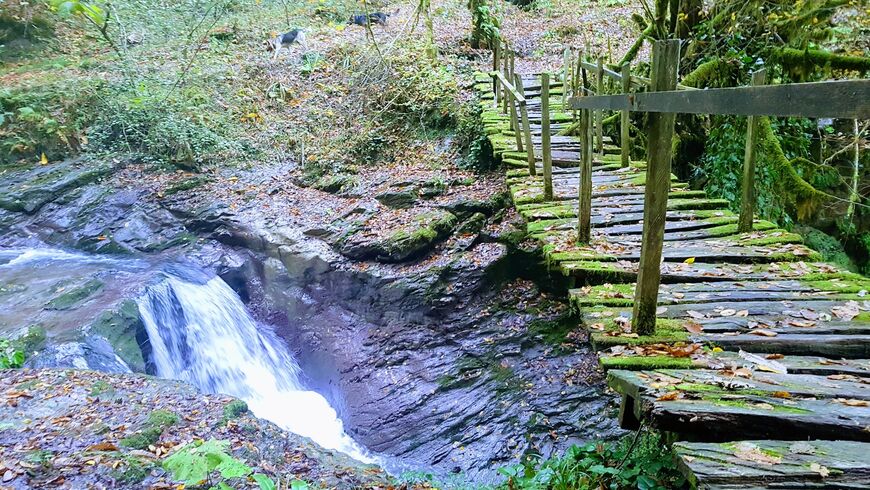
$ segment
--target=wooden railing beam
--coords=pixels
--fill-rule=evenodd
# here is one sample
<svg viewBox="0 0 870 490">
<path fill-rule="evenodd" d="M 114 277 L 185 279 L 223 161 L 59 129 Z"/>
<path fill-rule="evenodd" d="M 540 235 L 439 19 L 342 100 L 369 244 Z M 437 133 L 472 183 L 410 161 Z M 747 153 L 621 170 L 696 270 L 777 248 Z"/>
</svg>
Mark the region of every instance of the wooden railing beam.
<svg viewBox="0 0 870 490">
<path fill-rule="evenodd" d="M 778 85 L 751 86 L 687 91 L 656 91 L 643 93 L 588 97 L 572 97 L 568 103 L 570 109 L 590 109 L 627 110 L 635 112 L 786 117 L 864 119 L 870 118 L 870 79 L 799 83 Z"/>
</svg>

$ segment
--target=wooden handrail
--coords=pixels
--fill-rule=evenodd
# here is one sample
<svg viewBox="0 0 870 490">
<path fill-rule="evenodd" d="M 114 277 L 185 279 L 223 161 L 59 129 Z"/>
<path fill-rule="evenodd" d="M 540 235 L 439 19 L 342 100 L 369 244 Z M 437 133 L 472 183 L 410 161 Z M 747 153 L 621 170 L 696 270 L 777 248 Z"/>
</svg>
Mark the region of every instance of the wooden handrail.
<svg viewBox="0 0 870 490">
<path fill-rule="evenodd" d="M 685 91 L 669 91 L 572 98 L 568 101 L 569 109 L 590 109 L 626 110 L 636 112 L 760 116 L 865 119 L 870 118 L 870 80 L 862 79 L 787 84 L 779 85 L 753 86 Z"/>
<path fill-rule="evenodd" d="M 508 81 L 502 73 L 497 71 L 494 71 L 489 74 L 496 78 L 502 85 L 505 89 L 509 91 L 516 101 L 520 104 L 524 105 L 526 104 L 526 100 L 523 93 L 519 92 L 515 86 Z"/>
<path fill-rule="evenodd" d="M 650 84 L 650 79 L 642 76 L 632 75 L 631 80 L 632 84 L 641 87 L 648 87 Z M 622 82 L 622 75 L 606 67 L 602 69 L 605 75 L 618 82 Z M 597 65 L 586 61 L 581 62 L 583 68 L 593 71 L 597 71 Z M 698 90 L 698 88 L 677 84 L 677 90 Z"/>
</svg>

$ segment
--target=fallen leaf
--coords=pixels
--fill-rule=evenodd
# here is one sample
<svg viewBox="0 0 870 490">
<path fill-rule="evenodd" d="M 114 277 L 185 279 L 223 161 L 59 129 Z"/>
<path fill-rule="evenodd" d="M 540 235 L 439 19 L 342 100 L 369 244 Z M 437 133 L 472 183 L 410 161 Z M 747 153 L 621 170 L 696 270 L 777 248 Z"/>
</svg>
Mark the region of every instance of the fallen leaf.
<svg viewBox="0 0 870 490">
<path fill-rule="evenodd" d="M 109 442 L 102 442 L 92 446 L 88 446 L 87 451 L 117 451 L 119 447 Z"/>
<path fill-rule="evenodd" d="M 686 313 L 691 317 L 695 319 L 702 319 L 706 318 L 706 315 L 697 311 L 691 310 L 687 310 Z"/>
<path fill-rule="evenodd" d="M 830 470 L 826 467 L 815 462 L 810 464 L 810 470 L 819 474 L 822 478 L 826 478 L 830 474 Z"/>
<path fill-rule="evenodd" d="M 778 335 L 776 332 L 770 330 L 762 329 L 755 329 L 751 331 L 750 330 L 749 334 L 768 337 L 774 337 Z"/>
<path fill-rule="evenodd" d="M 775 398 L 788 399 L 792 398 L 792 396 L 789 392 L 785 391 L 776 391 L 771 395 Z"/>
<path fill-rule="evenodd" d="M 749 442 L 743 441 L 738 443 L 737 443 L 734 454 L 737 458 L 766 465 L 773 465 L 781 463 L 782 458 L 765 453 L 756 445 Z"/>
<path fill-rule="evenodd" d="M 736 312 L 735 316 L 740 317 L 746 317 L 749 315 L 749 311 L 747 310 L 741 310 Z"/>
<path fill-rule="evenodd" d="M 736 315 L 736 310 L 732 309 L 724 309 L 719 312 L 719 315 L 724 317 Z"/>
<path fill-rule="evenodd" d="M 686 264 L 692 265 L 695 261 L 695 258 L 693 257 L 691 257 L 684 260 L 685 265 Z"/>
<path fill-rule="evenodd" d="M 694 334 L 698 334 L 702 333 L 703 329 L 702 325 L 699 324 L 694 322 L 686 322 L 688 323 L 684 324 L 684 328 L 689 332 Z"/>
<path fill-rule="evenodd" d="M 766 356 L 765 355 L 765 359 L 771 360 L 782 359 L 785 357 L 783 354 L 774 353 L 776 354 L 770 354 Z"/>
<path fill-rule="evenodd" d="M 44 152 L 42 154 L 41 152 L 40 163 L 41 165 L 45 165 L 49 163 L 47 157 Z"/>
<path fill-rule="evenodd" d="M 857 407 L 866 407 L 870 406 L 870 401 L 866 400 L 852 399 L 839 398 L 835 398 L 834 401 L 848 406 Z"/>
<path fill-rule="evenodd" d="M 671 401 L 676 400 L 682 397 L 682 393 L 679 391 L 675 390 L 667 393 L 657 398 L 657 401 Z"/>
</svg>

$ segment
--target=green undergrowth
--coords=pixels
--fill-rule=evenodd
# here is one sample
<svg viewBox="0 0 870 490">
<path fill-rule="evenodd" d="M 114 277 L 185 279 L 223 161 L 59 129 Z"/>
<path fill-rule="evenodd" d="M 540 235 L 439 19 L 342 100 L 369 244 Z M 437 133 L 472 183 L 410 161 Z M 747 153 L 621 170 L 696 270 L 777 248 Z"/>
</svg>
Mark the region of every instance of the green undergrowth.
<svg viewBox="0 0 870 490">
<path fill-rule="evenodd" d="M 661 435 L 648 429 L 637 433 L 629 434 L 615 442 L 594 442 L 579 446 L 571 446 L 563 455 L 544 460 L 532 455 L 526 455 L 523 463 L 498 470 L 507 480 L 499 487 L 511 490 L 528 489 L 566 489 L 587 490 L 636 488 L 650 490 L 671 490 L 684 488 L 687 483 L 675 465 L 676 459 L 668 441 Z"/>
</svg>

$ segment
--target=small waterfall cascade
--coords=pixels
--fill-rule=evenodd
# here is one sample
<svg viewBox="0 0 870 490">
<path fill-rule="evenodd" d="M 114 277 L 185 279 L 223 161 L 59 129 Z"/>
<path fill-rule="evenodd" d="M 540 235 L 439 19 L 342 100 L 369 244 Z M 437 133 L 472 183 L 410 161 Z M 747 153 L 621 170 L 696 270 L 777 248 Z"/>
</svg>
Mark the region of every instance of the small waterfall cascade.
<svg viewBox="0 0 870 490">
<path fill-rule="evenodd" d="M 271 331 L 254 320 L 237 294 L 218 276 L 193 282 L 168 272 L 164 280 L 152 286 L 138 300 L 139 311 L 148 334 L 158 375 L 188 382 L 207 392 L 229 394 L 245 401 L 255 415 L 273 422 L 285 429 L 313 440 L 325 448 L 337 450 L 366 463 L 375 462 L 374 458 L 345 432 L 336 412 L 321 394 L 305 389 L 300 382 L 300 368 L 288 349 Z"/>
</svg>

